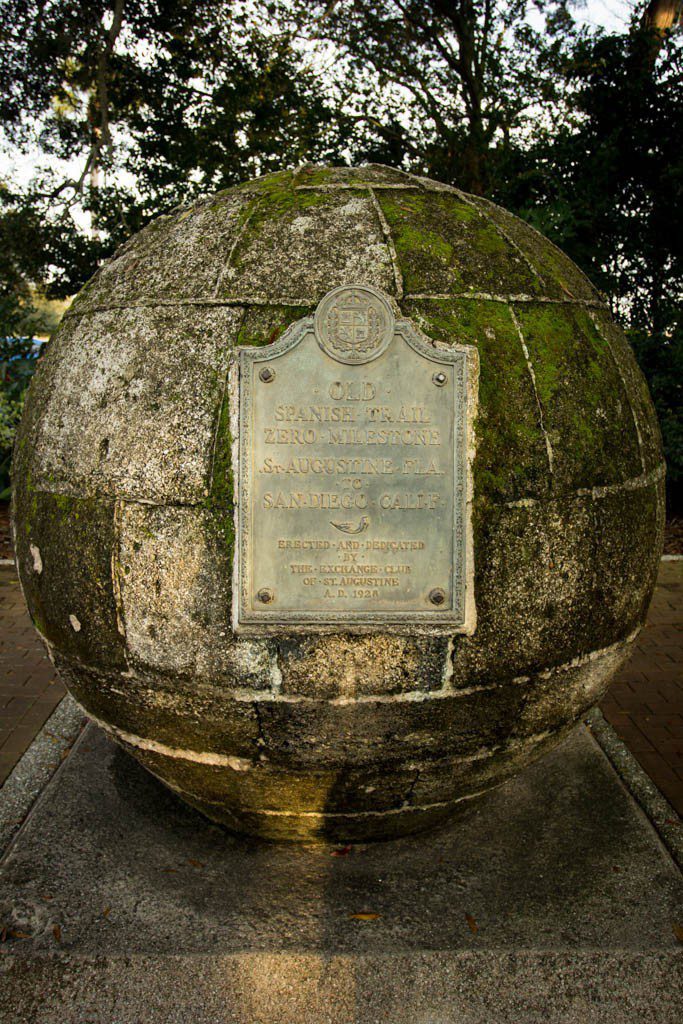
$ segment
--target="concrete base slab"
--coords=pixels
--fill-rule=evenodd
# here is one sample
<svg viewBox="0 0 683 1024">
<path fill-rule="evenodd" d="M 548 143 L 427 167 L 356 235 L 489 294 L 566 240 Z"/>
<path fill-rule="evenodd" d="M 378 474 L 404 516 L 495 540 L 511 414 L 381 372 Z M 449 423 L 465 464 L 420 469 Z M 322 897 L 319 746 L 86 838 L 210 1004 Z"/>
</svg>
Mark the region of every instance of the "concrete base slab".
<svg viewBox="0 0 683 1024">
<path fill-rule="evenodd" d="M 424 1024 L 528 1022 L 674 1022 L 683 1016 L 681 953 L 675 930 L 681 923 L 681 876 L 659 838 L 585 728 L 575 731 L 562 747 L 516 779 L 465 808 L 454 821 L 436 832 L 389 843 L 343 849 L 268 845 L 231 836 L 194 813 L 90 726 L 36 805 L 10 849 L 2 870 L 3 918 L 7 931 L 0 964 L 0 1016 L 17 1024 L 223 1022 L 275 1024 L 333 1022 Z"/>
</svg>

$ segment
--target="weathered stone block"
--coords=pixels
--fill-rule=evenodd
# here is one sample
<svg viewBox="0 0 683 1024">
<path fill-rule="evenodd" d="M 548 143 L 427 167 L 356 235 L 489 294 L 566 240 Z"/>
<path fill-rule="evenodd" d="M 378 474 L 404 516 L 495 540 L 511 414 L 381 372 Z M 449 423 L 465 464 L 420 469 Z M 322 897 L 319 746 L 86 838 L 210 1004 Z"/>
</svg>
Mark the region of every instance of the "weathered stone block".
<svg viewBox="0 0 683 1024">
<path fill-rule="evenodd" d="M 324 701 L 304 701 L 260 700 L 258 704 L 262 733 L 272 764 L 309 769 L 318 766 L 371 766 L 379 762 L 397 763 L 448 754 L 466 755 L 484 747 L 495 746 L 505 741 L 511 732 L 526 696 L 522 686 L 505 686 L 437 697 L 433 696 L 420 699 L 364 699 L 341 704 Z"/>
<path fill-rule="evenodd" d="M 515 727 L 514 735 L 523 737 L 548 731 L 554 732 L 561 728 L 568 718 L 576 721 L 601 699 L 612 677 L 629 657 L 632 651 L 632 643 L 623 642 L 605 651 L 579 659 L 574 663 L 540 673 L 527 685 L 527 698 Z"/>
<path fill-rule="evenodd" d="M 106 493 L 170 503 L 200 501 L 208 495 L 214 435 L 224 388 L 230 347 L 234 344 L 241 313 L 231 308 L 207 309 L 198 317 L 192 306 L 175 309 L 124 309 L 67 318 L 46 354 L 40 381 L 42 411 L 28 438 L 25 434 L 20 441 L 33 447 L 29 459 L 32 484 L 44 490 L 80 495 Z"/>
<path fill-rule="evenodd" d="M 55 662 L 59 672 L 76 699 L 88 713 L 114 729 L 152 743 L 156 742 L 177 750 L 250 758 L 260 753 L 260 734 L 258 717 L 255 705 L 247 700 L 232 699 L 222 688 L 153 674 L 147 675 L 88 669 L 81 664 L 57 654 Z"/>
<path fill-rule="evenodd" d="M 637 363 L 632 349 L 623 331 L 612 319 L 606 310 L 599 309 L 590 313 L 597 329 L 609 345 L 622 377 L 632 411 L 639 439 L 643 465 L 643 472 L 648 473 L 662 465 L 662 456 L 661 433 L 644 376 Z"/>
<path fill-rule="evenodd" d="M 407 300 L 403 306 L 410 317 L 415 319 L 427 336 L 446 344 L 475 344 L 480 356 L 479 413 L 476 424 L 476 453 L 474 467 L 477 501 L 479 505 L 547 496 L 552 483 L 547 448 L 542 428 L 542 417 L 534 389 L 534 383 L 510 309 L 503 303 L 467 300 Z"/>
<path fill-rule="evenodd" d="M 22 508 L 23 518 L 14 538 L 21 581 L 31 617 L 42 636 L 61 651 L 89 665 L 125 667 L 124 639 L 118 621 L 112 572 L 112 559 L 115 547 L 114 506 L 111 499 L 95 498 L 78 498 L 65 494 L 51 494 L 35 490 L 24 480 L 15 498 Z"/>
<path fill-rule="evenodd" d="M 335 192 L 282 190 L 265 196 L 258 202 L 235 247 L 231 261 L 217 288 L 217 296 L 227 298 L 262 298 L 276 302 L 278 297 L 314 303 L 332 288 L 341 284 L 362 281 L 392 294 L 395 288 L 390 251 L 383 235 L 380 221 L 369 193 L 341 191 Z M 362 247 L 349 243 L 351 239 L 362 239 Z"/>
<path fill-rule="evenodd" d="M 175 303 L 184 299 L 213 299 L 220 278 L 228 262 L 233 244 L 251 210 L 254 201 L 250 196 L 232 192 L 223 192 L 185 209 L 156 219 L 119 249 L 112 260 L 103 266 L 81 292 L 71 308 L 80 314 L 100 308 L 163 300 Z"/>
<path fill-rule="evenodd" d="M 624 384 L 610 348 L 585 309 L 566 306 L 558 307 L 539 304 L 518 304 L 513 309 L 528 351 L 544 425 L 552 450 L 553 484 L 556 491 L 622 483 L 640 475 L 642 471 L 638 437 Z"/>
<path fill-rule="evenodd" d="M 345 768 L 317 771 L 294 772 L 275 768 L 266 761 L 250 761 L 244 758 L 230 757 L 219 763 L 194 760 L 124 743 L 125 748 L 148 769 L 168 783 L 183 797 L 236 807 L 243 811 L 251 810 L 280 813 L 343 813 L 350 805 L 360 812 L 376 810 L 385 811 L 400 808 L 410 795 L 416 772 L 398 765 L 394 770 L 374 771 Z"/>
<path fill-rule="evenodd" d="M 443 638 L 413 638 L 392 635 L 359 637 L 343 635 L 322 638 L 281 640 L 278 645 L 282 692 L 327 699 L 352 699 L 364 695 L 392 695 L 416 691 L 439 690 L 450 673 L 449 642 Z"/>
<path fill-rule="evenodd" d="M 574 727 L 573 723 L 559 731 L 510 741 L 506 744 L 489 750 L 485 749 L 467 757 L 449 757 L 417 764 L 414 781 L 410 796 L 410 804 L 416 806 L 427 806 L 438 803 L 446 803 L 499 785 L 548 752 Z"/>
<path fill-rule="evenodd" d="M 595 543 L 594 563 L 595 573 L 592 632 L 598 646 L 607 645 L 616 634 L 628 635 L 643 623 L 656 580 L 664 529 L 664 481 L 660 481 L 625 492 L 605 494 L 592 504 L 593 532 Z"/>
<path fill-rule="evenodd" d="M 122 620 L 130 662 L 140 668 L 239 688 L 269 689 L 277 671 L 274 642 L 234 638 L 230 624 L 231 580 L 230 549 L 233 533 L 232 513 L 196 508 L 158 507 L 123 502 L 119 516 L 119 547 L 117 561 Z"/>
<path fill-rule="evenodd" d="M 372 187 L 386 185 L 416 187 L 416 180 L 414 176 L 397 169 L 378 164 L 369 164 L 359 167 L 328 167 L 305 165 L 296 172 L 294 178 L 295 187 L 331 186 L 335 185 L 368 186 Z"/>
<path fill-rule="evenodd" d="M 534 267 L 539 280 L 538 293 L 546 297 L 572 301 L 587 301 L 599 303 L 602 301 L 600 294 L 581 271 L 564 253 L 528 224 L 496 205 L 480 197 L 470 197 L 476 206 L 497 224 L 526 257 Z M 530 294 L 537 293 L 535 288 Z"/>
<path fill-rule="evenodd" d="M 456 639 L 453 660 L 455 685 L 465 687 L 529 675 L 546 667 L 569 661 L 579 653 L 586 653 L 596 646 L 593 631 L 593 537 L 592 500 L 586 496 L 527 506 L 502 508 L 482 514 L 476 524 L 475 546 L 481 553 L 476 565 L 475 585 L 478 621 L 474 636 Z"/>
</svg>

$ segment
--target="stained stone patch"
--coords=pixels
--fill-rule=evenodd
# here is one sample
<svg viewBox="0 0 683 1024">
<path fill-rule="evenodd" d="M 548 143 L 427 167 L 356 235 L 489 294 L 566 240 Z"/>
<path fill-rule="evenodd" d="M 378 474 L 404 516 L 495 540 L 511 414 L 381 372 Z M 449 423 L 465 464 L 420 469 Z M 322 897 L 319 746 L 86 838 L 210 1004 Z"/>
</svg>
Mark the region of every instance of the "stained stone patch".
<svg viewBox="0 0 683 1024">
<path fill-rule="evenodd" d="M 238 687 L 261 689 L 273 686 L 273 649 L 268 643 L 234 638 L 230 624 L 231 572 L 229 549 L 233 528 L 231 512 L 189 508 L 163 508 L 124 503 L 119 518 L 118 574 L 122 619 L 131 662 L 145 669 Z"/>
<path fill-rule="evenodd" d="M 440 823 L 458 807 L 458 801 L 421 808 L 408 806 L 379 813 L 335 813 L 325 812 L 301 814 L 271 813 L 235 806 L 231 808 L 225 803 L 212 803 L 207 800 L 184 796 L 185 801 L 206 816 L 219 821 L 232 831 L 254 835 L 275 842 L 283 841 L 349 843 L 389 839 L 429 829 Z"/>
<path fill-rule="evenodd" d="M 289 297 L 315 302 L 331 288 L 343 284 L 362 282 L 392 294 L 394 290 L 394 278 L 390 252 L 382 232 L 381 224 L 369 193 L 340 191 L 334 192 L 284 191 L 265 197 L 259 202 L 234 250 L 231 262 L 218 287 L 217 294 L 222 297 L 264 297 L 273 301 L 277 297 Z M 360 247 L 350 240 L 363 239 Z"/>
<path fill-rule="evenodd" d="M 592 505 L 595 542 L 595 577 L 593 635 L 604 643 L 620 632 L 631 633 L 644 621 L 659 567 L 659 553 L 663 539 L 663 514 L 664 484 L 662 480 L 647 487 L 641 487 L 627 493 L 606 494 Z"/>
<path fill-rule="evenodd" d="M 230 194 L 262 196 L 271 193 L 276 193 L 284 189 L 288 189 L 292 187 L 295 172 L 291 170 L 284 170 L 265 174 L 237 185 L 225 191 Z"/>
<path fill-rule="evenodd" d="M 281 640 L 278 645 L 282 692 L 329 699 L 353 699 L 359 695 L 385 694 L 389 695 L 417 691 L 440 690 L 450 670 L 448 641 L 441 638 L 413 638 L 402 636 L 355 637 L 342 634 L 323 638 Z"/>
<path fill-rule="evenodd" d="M 477 521 L 475 543 L 482 554 L 476 565 L 477 629 L 473 637 L 456 639 L 454 649 L 454 685 L 464 687 L 527 676 L 550 666 L 562 664 L 581 654 L 595 649 L 594 623 L 593 530 L 590 499 L 575 498 L 570 501 L 561 501 L 524 507 L 493 510 Z"/>
<path fill-rule="evenodd" d="M 111 571 L 114 543 L 114 507 L 112 501 L 96 498 L 83 499 L 63 494 L 49 494 L 32 490 L 19 496 L 28 514 L 16 532 L 15 546 L 22 586 L 32 619 L 42 636 L 65 653 L 89 665 L 125 666 L 124 643 L 119 627 Z"/>
<path fill-rule="evenodd" d="M 506 686 L 500 688 L 419 700 L 367 700 L 338 704 L 322 701 L 291 702 L 280 700 L 259 700 L 259 717 L 269 759 L 274 764 L 298 769 L 331 766 L 370 766 L 384 761 L 393 762 L 447 755 L 469 755 L 482 748 L 500 744 L 508 738 L 526 695 L 522 686 Z M 369 720 L 373 722 L 372 730 L 367 729 Z"/>
<path fill-rule="evenodd" d="M 472 793 L 482 792 L 500 784 L 540 758 L 559 743 L 569 730 L 565 725 L 561 730 L 509 741 L 497 748 L 479 751 L 468 757 L 449 757 L 415 764 L 415 773 L 409 799 L 410 803 L 416 806 L 447 802 Z"/>
<path fill-rule="evenodd" d="M 529 694 L 514 730 L 514 736 L 526 736 L 548 730 L 554 732 L 560 728 L 566 720 L 568 709 L 573 719 L 577 719 L 599 701 L 604 691 L 606 682 L 619 670 L 632 653 L 632 643 L 621 643 L 600 654 L 592 655 L 585 659 L 578 659 L 578 664 L 548 670 L 532 680 L 529 689 Z"/>
<path fill-rule="evenodd" d="M 242 312 L 230 308 L 206 309 L 199 318 L 191 308 L 115 310 L 69 319 L 60 330 L 59 343 L 50 346 L 40 380 L 43 408 L 32 438 L 31 477 L 35 487 L 74 494 L 106 493 L 173 503 L 200 500 L 208 494 L 213 437 L 225 383 L 229 350 L 236 336 Z"/>
<path fill-rule="evenodd" d="M 404 806 L 419 806 L 442 802 L 447 803 L 500 782 L 543 754 L 558 742 L 558 734 L 513 742 L 492 752 L 433 760 L 393 763 L 389 760 L 374 770 L 370 767 L 299 771 L 282 770 L 265 760 L 229 759 L 220 764 L 203 762 L 123 743 L 124 747 L 154 774 L 167 780 L 183 796 L 221 806 L 229 805 L 280 813 L 341 813 L 352 805 L 358 813 L 397 810 Z"/>
<path fill-rule="evenodd" d="M 218 804 L 280 812 L 303 813 L 343 810 L 351 804 L 361 812 L 374 809 L 387 810 L 401 806 L 410 793 L 416 771 L 398 765 L 392 770 L 343 769 L 339 770 L 293 772 L 280 770 L 264 761 L 233 760 L 227 764 L 206 764 L 126 745 L 126 749 L 151 771 L 167 780 L 185 796 Z"/>
<path fill-rule="evenodd" d="M 231 699 L 223 687 L 199 683 L 178 677 L 143 672 L 87 669 L 80 664 L 57 654 L 55 660 L 57 669 L 74 697 L 90 715 L 116 729 L 182 751 L 188 750 L 244 758 L 256 758 L 261 751 L 259 721 L 256 707 L 251 701 Z"/>
</svg>

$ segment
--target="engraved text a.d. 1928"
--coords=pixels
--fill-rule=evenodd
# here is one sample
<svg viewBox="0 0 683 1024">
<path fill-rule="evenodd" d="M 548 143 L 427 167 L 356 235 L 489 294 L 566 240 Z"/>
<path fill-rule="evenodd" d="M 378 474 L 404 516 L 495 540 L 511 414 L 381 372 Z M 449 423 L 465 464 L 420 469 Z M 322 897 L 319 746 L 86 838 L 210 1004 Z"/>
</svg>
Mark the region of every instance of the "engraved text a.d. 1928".
<svg viewBox="0 0 683 1024">
<path fill-rule="evenodd" d="M 467 627 L 467 445 L 468 423 L 467 349 L 434 347 L 405 320 L 396 321 L 388 300 L 373 288 L 358 286 L 337 288 L 322 300 L 314 317 L 295 324 L 277 344 L 262 349 L 239 349 L 237 366 L 239 395 L 238 536 L 234 594 L 234 626 L 242 632 L 274 632 L 421 628 L 441 633 Z"/>
</svg>

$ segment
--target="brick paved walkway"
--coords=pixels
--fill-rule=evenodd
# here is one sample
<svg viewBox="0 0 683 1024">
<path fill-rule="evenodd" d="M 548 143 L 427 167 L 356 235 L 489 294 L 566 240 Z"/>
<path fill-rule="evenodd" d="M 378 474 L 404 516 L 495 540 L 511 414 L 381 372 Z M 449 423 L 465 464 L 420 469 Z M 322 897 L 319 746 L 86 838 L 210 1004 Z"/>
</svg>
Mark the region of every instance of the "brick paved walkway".
<svg viewBox="0 0 683 1024">
<path fill-rule="evenodd" d="M 649 611 L 647 625 L 640 634 L 635 654 L 615 679 L 601 707 L 606 718 L 679 815 L 683 817 L 683 561 L 661 562 L 657 588 Z"/>
<path fill-rule="evenodd" d="M 64 695 L 65 689 L 59 680 L 29 619 L 14 569 L 10 567 L 0 566 L 0 786 Z"/>
<path fill-rule="evenodd" d="M 645 628 L 641 633 L 635 654 L 616 679 L 601 706 L 604 714 L 645 770 L 679 813 L 683 817 L 683 561 L 662 562 L 657 587 Z M 64 688 L 58 680 L 29 621 L 14 571 L 11 567 L 0 567 L 0 768 L 0 785 L 64 694 Z"/>
</svg>

